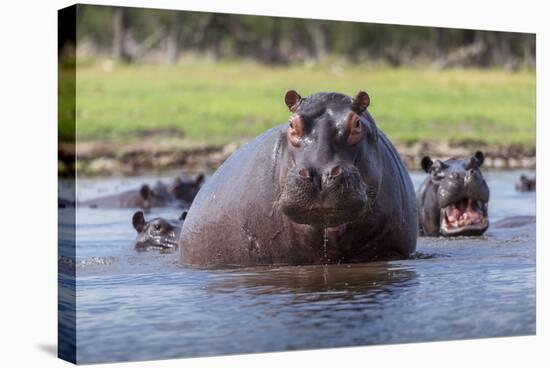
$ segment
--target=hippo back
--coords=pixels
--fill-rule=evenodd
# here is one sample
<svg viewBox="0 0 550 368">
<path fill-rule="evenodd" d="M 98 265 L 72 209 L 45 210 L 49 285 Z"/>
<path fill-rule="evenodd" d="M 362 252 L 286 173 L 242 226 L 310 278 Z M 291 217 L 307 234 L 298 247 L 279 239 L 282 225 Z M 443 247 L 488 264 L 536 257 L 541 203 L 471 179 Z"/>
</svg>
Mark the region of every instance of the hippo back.
<svg viewBox="0 0 550 368">
<path fill-rule="evenodd" d="M 251 234 L 248 228 L 255 227 L 256 232 L 271 233 L 276 224 L 268 219 L 274 215 L 273 201 L 275 190 L 275 177 L 278 152 L 280 145 L 282 126 L 276 126 L 235 151 L 201 187 L 190 208 L 180 235 L 181 262 L 197 264 L 224 264 L 230 262 L 241 264 L 249 263 L 248 251 L 242 253 L 239 247 L 249 247 Z M 258 227 L 265 228 L 261 231 Z"/>
</svg>

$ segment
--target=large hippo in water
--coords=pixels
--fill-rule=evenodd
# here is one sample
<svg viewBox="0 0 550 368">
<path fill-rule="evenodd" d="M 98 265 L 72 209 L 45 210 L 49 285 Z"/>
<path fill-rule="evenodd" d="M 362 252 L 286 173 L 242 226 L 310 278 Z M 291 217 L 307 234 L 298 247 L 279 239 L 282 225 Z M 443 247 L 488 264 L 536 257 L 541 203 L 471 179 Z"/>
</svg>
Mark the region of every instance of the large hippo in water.
<svg viewBox="0 0 550 368">
<path fill-rule="evenodd" d="M 420 229 L 421 234 L 428 236 L 437 236 L 480 235 L 484 233 L 489 226 L 488 215 L 489 188 L 483 177 L 480 168 L 485 160 L 482 151 L 478 151 L 468 159 L 460 159 L 452 158 L 444 161 L 438 160 L 433 161 L 429 156 L 422 157 L 421 166 L 428 175 L 417 191 L 417 201 L 419 213 Z"/>
<path fill-rule="evenodd" d="M 317 93 L 302 99 L 296 91 L 288 91 L 285 96 L 285 102 L 291 113 L 288 123 L 270 129 L 233 153 L 200 190 L 189 211 L 180 236 L 180 263 L 201 266 L 255 265 L 266 264 L 308 264 L 358 262 L 391 258 L 406 258 L 416 250 L 418 221 L 414 189 L 408 173 L 397 152 L 389 140 L 378 128 L 367 110 L 370 100 L 367 92 L 360 92 L 354 98 L 338 93 Z"/>
</svg>

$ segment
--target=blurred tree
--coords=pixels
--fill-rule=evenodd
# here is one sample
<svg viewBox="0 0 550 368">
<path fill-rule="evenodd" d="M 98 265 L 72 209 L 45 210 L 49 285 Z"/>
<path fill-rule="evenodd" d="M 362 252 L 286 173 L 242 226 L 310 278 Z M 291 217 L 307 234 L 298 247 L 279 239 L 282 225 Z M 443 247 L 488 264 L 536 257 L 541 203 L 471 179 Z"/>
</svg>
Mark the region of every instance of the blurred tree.
<svg viewBox="0 0 550 368">
<path fill-rule="evenodd" d="M 79 5 L 78 40 L 86 40 L 97 55 L 110 54 L 113 58 L 127 62 L 147 59 L 175 63 L 182 52 L 207 54 L 216 59 L 226 57 L 246 57 L 273 64 L 323 59 L 330 55 L 337 55 L 354 62 L 381 60 L 393 66 L 431 62 L 440 67 L 455 66 L 502 66 L 514 68 L 522 65 L 535 66 L 535 38 L 533 34 L 378 24 L 365 23 L 209 13 L 85 5 Z"/>
</svg>

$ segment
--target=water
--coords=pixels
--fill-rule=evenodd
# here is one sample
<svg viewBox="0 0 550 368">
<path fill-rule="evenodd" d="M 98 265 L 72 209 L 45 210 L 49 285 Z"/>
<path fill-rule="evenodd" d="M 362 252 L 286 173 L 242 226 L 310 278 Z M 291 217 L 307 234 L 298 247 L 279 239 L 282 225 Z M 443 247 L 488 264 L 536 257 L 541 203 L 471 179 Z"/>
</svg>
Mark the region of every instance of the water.
<svg viewBox="0 0 550 368">
<path fill-rule="evenodd" d="M 132 248 L 135 232 L 131 224 L 132 209 L 103 210 L 82 208 L 77 211 L 77 248 L 76 313 L 77 358 L 79 363 L 88 363 L 201 356 L 318 348 L 535 334 L 535 225 L 513 229 L 490 229 L 484 237 L 448 240 L 421 238 L 418 245 L 418 256 L 411 260 L 363 264 L 291 267 L 265 267 L 225 270 L 201 270 L 178 267 L 178 253 L 162 254 L 155 252 L 136 253 Z M 515 193 L 513 184 L 523 171 L 485 173 L 491 192 L 489 211 L 492 222 L 510 215 L 535 215 L 535 194 Z M 144 181 L 154 183 L 155 178 L 79 179 L 80 199 L 136 187 Z M 154 209 L 146 218 L 159 215 L 177 219 L 180 209 Z M 421 173 L 411 173 L 416 188 L 425 176 Z M 71 279 L 60 275 L 61 285 L 70 285 Z M 66 246 L 61 228 L 61 247 Z"/>
</svg>

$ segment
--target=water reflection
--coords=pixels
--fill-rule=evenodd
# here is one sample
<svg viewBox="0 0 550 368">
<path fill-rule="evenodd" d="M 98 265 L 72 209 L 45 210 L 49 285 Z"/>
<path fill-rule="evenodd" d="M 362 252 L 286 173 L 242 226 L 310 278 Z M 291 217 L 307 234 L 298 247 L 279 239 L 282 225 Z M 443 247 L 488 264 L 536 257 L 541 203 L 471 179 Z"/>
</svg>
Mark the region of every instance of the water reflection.
<svg viewBox="0 0 550 368">
<path fill-rule="evenodd" d="M 70 222 L 60 227 L 60 272 L 69 274 L 76 269 L 77 279 L 60 276 L 60 327 L 66 327 L 62 334 L 69 340 L 76 335 L 78 339 L 78 361 L 83 363 L 170 358 L 317 348 L 534 334 L 536 325 L 535 270 L 535 245 L 536 225 L 530 221 L 513 228 L 495 226 L 500 218 L 518 215 L 535 215 L 535 195 L 515 193 L 513 183 L 519 174 L 512 172 L 487 173 L 491 193 L 490 218 L 495 225 L 482 237 L 449 239 L 420 238 L 416 256 L 409 260 L 347 265 L 312 266 L 279 266 L 217 270 L 202 270 L 178 266 L 178 254 L 136 253 L 132 247 L 135 234 L 130 221 L 133 211 L 128 209 L 108 210 L 78 209 L 76 259 L 62 257 L 71 253 Z M 79 181 L 79 193 L 83 198 L 131 188 L 157 178 L 103 178 Z M 173 218 L 179 215 L 174 209 L 153 209 L 152 215 Z M 426 174 L 412 173 L 415 183 L 421 181 Z M 78 314 L 68 301 L 77 299 Z M 75 346 L 60 344 L 60 349 L 71 349 Z"/>
<path fill-rule="evenodd" d="M 242 270 L 231 270 L 212 272 L 209 278 L 208 290 L 213 293 L 233 293 L 245 291 L 251 295 L 288 294 L 294 296 L 290 301 L 295 304 L 306 303 L 314 301 L 341 300 L 351 300 L 358 295 L 369 298 L 380 292 L 390 292 L 406 285 L 410 285 L 416 276 L 416 272 L 410 267 L 388 262 L 378 262 L 365 264 L 313 266 L 293 266 L 250 268 Z"/>
</svg>

